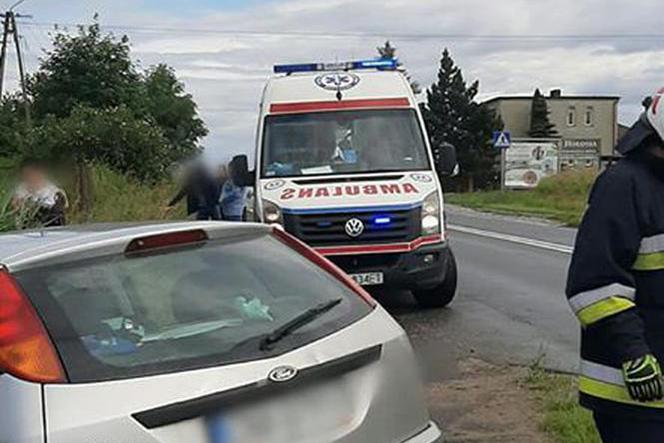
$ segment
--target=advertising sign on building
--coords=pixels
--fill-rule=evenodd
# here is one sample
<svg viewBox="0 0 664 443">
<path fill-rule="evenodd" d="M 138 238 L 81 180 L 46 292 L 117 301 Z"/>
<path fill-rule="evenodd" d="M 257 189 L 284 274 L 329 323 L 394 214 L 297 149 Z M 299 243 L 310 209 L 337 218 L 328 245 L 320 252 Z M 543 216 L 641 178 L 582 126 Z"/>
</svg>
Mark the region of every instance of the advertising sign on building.
<svg viewBox="0 0 664 443">
<path fill-rule="evenodd" d="M 525 141 L 519 141 L 513 140 L 510 148 L 505 151 L 503 166 L 504 170 L 503 176 L 505 188 L 516 189 L 527 189 L 536 187 L 543 178 L 557 174 L 559 170 L 559 142 L 555 140 L 549 140 L 535 141 L 531 140 Z"/>
<path fill-rule="evenodd" d="M 599 170 L 600 165 L 601 139 L 563 139 L 560 155 L 560 166 L 561 172 L 570 169 L 588 169 Z"/>
</svg>

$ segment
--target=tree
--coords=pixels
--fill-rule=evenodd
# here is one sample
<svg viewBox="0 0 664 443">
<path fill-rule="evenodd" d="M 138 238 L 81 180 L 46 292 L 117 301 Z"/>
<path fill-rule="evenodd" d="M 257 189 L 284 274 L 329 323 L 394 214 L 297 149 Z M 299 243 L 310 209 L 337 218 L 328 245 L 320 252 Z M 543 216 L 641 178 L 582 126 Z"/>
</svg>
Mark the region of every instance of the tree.
<svg viewBox="0 0 664 443">
<path fill-rule="evenodd" d="M 558 136 L 558 133 L 555 128 L 554 124 L 550 122 L 548 106 L 545 98 L 539 89 L 536 89 L 533 97 L 531 111 L 531 122 L 529 136 L 535 138 L 550 138 Z"/>
<path fill-rule="evenodd" d="M 0 102 L 0 157 L 13 157 L 18 155 L 26 150 L 28 145 L 28 128 L 24 116 L 24 101 L 20 94 L 11 94 L 5 96 Z"/>
<path fill-rule="evenodd" d="M 474 81 L 469 87 L 465 82 L 462 72 L 455 64 L 448 50 L 446 48 L 442 54 L 437 80 L 427 91 L 427 101 L 422 107 L 423 114 L 434 151 L 444 143 L 450 143 L 457 148 L 460 170 L 460 174 L 457 180 L 463 183 L 465 190 L 473 191 L 476 186 L 487 187 L 495 184 L 498 178 L 497 159 L 498 154 L 491 144 L 493 131 L 502 129 L 502 123 L 493 111 L 475 101 L 479 88 L 479 81 Z"/>
<path fill-rule="evenodd" d="M 30 139 L 33 143 L 31 151 L 40 153 L 42 158 L 72 159 L 81 198 L 79 209 L 86 211 L 91 204 L 90 165 L 101 164 L 144 181 L 155 181 L 165 176 L 167 167 L 202 151 L 198 141 L 208 133 L 204 123 L 200 118 L 196 104 L 170 67 L 161 64 L 143 73 L 131 59 L 129 39 L 125 36 L 117 38 L 112 34 L 103 34 L 96 20 L 91 26 L 80 26 L 77 34 L 57 33 L 53 39 L 53 47 L 41 62 L 38 72 L 29 79 L 29 90 L 33 106 L 36 126 Z M 3 120 L 0 114 L 0 129 Z"/>
<path fill-rule="evenodd" d="M 29 89 L 33 99 L 33 111 L 37 119 L 52 115 L 67 118 L 75 107 L 80 105 L 101 109 L 124 105 L 136 108 L 142 96 L 140 76 L 130 57 L 130 46 L 127 36 L 116 39 L 112 34 L 102 35 L 99 23 L 86 27 L 80 26 L 78 34 L 58 33 L 53 37 L 53 47 L 42 61 L 38 72 L 29 79 Z"/>
<path fill-rule="evenodd" d="M 381 59 L 397 59 L 397 51 L 396 47 L 392 45 L 388 39 L 384 45 L 376 48 Z M 399 62 L 398 64 L 399 68 L 403 71 L 412 89 L 414 94 L 420 94 L 422 90 L 420 83 L 412 79 L 412 76 L 408 72 L 403 66 L 403 64 Z"/>
<path fill-rule="evenodd" d="M 170 154 L 170 144 L 154 120 L 136 118 L 132 110 L 125 106 L 115 108 L 99 109 L 86 106 L 78 106 L 66 117 L 47 116 L 41 124 L 32 130 L 31 135 L 34 142 L 29 153 L 39 158 L 48 158 L 72 169 L 78 198 L 75 204 L 80 211 L 90 214 L 94 193 L 90 165 L 100 164 L 144 182 L 155 182 L 164 177 Z"/>
<path fill-rule="evenodd" d="M 199 116 L 197 105 L 171 68 L 165 65 L 158 65 L 144 72 L 131 59 L 129 38 L 102 33 L 97 18 L 91 26 L 80 26 L 76 35 L 58 31 L 53 38 L 53 48 L 45 54 L 36 73 L 28 79 L 28 88 L 34 119 L 34 129 L 28 130 L 22 115 L 23 103 L 21 97 L 7 96 L 0 104 L 0 155 L 38 154 L 42 159 L 71 160 L 81 200 L 79 210 L 88 211 L 92 200 L 92 191 L 89 178 L 91 165 L 100 164 L 143 181 L 155 181 L 165 177 L 169 166 L 201 152 L 200 141 L 208 132 L 203 121 Z"/>
<path fill-rule="evenodd" d="M 177 78 L 174 70 L 167 65 L 161 64 L 150 69 L 145 76 L 144 80 L 145 90 L 145 109 L 147 116 L 151 117 L 163 131 L 171 146 L 169 154 L 169 161 L 176 162 L 185 159 L 201 151 L 198 141 L 209 133 L 203 121 L 198 115 L 197 106 L 191 95 L 186 93 L 184 86 Z"/>
<path fill-rule="evenodd" d="M 191 95 L 186 93 L 184 86 L 178 79 L 173 69 L 163 64 L 151 68 L 143 74 L 131 59 L 129 39 L 125 36 L 117 38 L 112 34 L 102 34 L 98 22 L 88 27 L 80 27 L 77 35 L 59 33 L 54 38 L 53 49 L 47 53 L 38 71 L 30 80 L 30 87 L 36 118 L 42 120 L 49 116 L 64 118 L 70 116 L 73 110 L 80 106 L 100 110 L 124 107 L 132 111 L 136 118 L 152 120 L 163 132 L 171 147 L 169 154 L 162 160 L 170 164 L 183 160 L 201 152 L 199 141 L 209 132 L 199 115 L 197 106 Z M 122 149 L 134 149 L 131 145 Z"/>
<path fill-rule="evenodd" d="M 34 131 L 35 149 L 32 154 L 41 157 L 48 156 L 57 161 L 73 160 L 78 164 L 102 164 L 114 170 L 142 181 L 156 181 L 162 178 L 168 164 L 166 160 L 170 155 L 169 142 L 153 119 L 137 119 L 132 110 L 125 106 L 103 109 L 98 109 L 86 106 L 78 106 L 65 118 L 50 116 Z"/>
</svg>

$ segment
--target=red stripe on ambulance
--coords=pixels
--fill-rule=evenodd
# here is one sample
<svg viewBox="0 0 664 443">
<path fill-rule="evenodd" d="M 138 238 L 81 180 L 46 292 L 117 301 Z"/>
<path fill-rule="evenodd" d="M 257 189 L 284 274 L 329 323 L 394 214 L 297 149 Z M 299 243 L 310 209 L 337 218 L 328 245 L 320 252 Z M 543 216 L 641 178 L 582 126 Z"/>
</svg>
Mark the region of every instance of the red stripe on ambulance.
<svg viewBox="0 0 664 443">
<path fill-rule="evenodd" d="M 313 112 L 360 109 L 383 109 L 406 108 L 410 108 L 410 103 L 408 98 L 386 98 L 384 99 L 369 99 L 353 100 L 331 101 L 302 102 L 286 103 L 279 103 L 271 104 L 270 109 L 270 113 L 275 114 L 284 114 Z"/>
</svg>

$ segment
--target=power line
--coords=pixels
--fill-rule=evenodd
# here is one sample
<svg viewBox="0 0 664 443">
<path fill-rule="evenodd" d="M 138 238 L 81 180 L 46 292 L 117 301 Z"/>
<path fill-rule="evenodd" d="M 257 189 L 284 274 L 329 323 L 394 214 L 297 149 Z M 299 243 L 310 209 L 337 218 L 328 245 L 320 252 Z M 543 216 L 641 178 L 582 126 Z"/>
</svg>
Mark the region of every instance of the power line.
<svg viewBox="0 0 664 443">
<path fill-rule="evenodd" d="M 332 31 L 328 32 L 318 31 L 268 31 L 241 29 L 225 29 L 137 26 L 110 24 L 101 26 L 105 29 L 128 32 L 186 34 L 205 34 L 231 36 L 262 37 L 270 37 L 274 36 L 298 38 L 305 37 L 329 39 L 342 38 L 383 38 L 388 37 L 401 40 L 447 40 L 470 41 L 494 41 L 501 42 L 524 41 L 656 41 L 664 41 L 664 33 L 645 33 L 569 34 L 475 34 L 453 33 L 404 33 L 384 31 L 359 32 L 351 31 Z M 72 23 L 24 22 L 26 26 L 57 28 L 77 28 L 86 24 Z"/>
</svg>

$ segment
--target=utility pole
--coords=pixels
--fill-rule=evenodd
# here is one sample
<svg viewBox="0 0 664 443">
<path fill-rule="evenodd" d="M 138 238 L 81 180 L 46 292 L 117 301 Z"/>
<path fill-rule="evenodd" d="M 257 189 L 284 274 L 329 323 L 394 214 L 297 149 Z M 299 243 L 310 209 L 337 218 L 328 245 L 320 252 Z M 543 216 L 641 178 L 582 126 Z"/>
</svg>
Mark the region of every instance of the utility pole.
<svg viewBox="0 0 664 443">
<path fill-rule="evenodd" d="M 0 14 L 0 18 L 3 18 L 3 30 L 2 45 L 0 49 L 0 100 L 2 99 L 4 91 L 4 80 L 7 57 L 7 47 L 10 36 L 13 37 L 15 44 L 20 83 L 25 110 L 26 121 L 29 128 L 31 125 L 31 115 L 27 89 L 26 77 L 23 56 L 20 43 L 20 37 L 17 25 L 16 18 L 32 18 L 32 16 L 15 13 L 13 9 L 25 0 L 21 0 L 11 7 L 7 12 Z"/>
<path fill-rule="evenodd" d="M 5 67 L 6 63 L 6 56 L 10 25 L 10 19 L 8 15 L 4 14 L 0 14 L 3 19 L 3 31 L 2 46 L 0 50 L 0 98 L 2 97 L 3 93 Z"/>
</svg>

